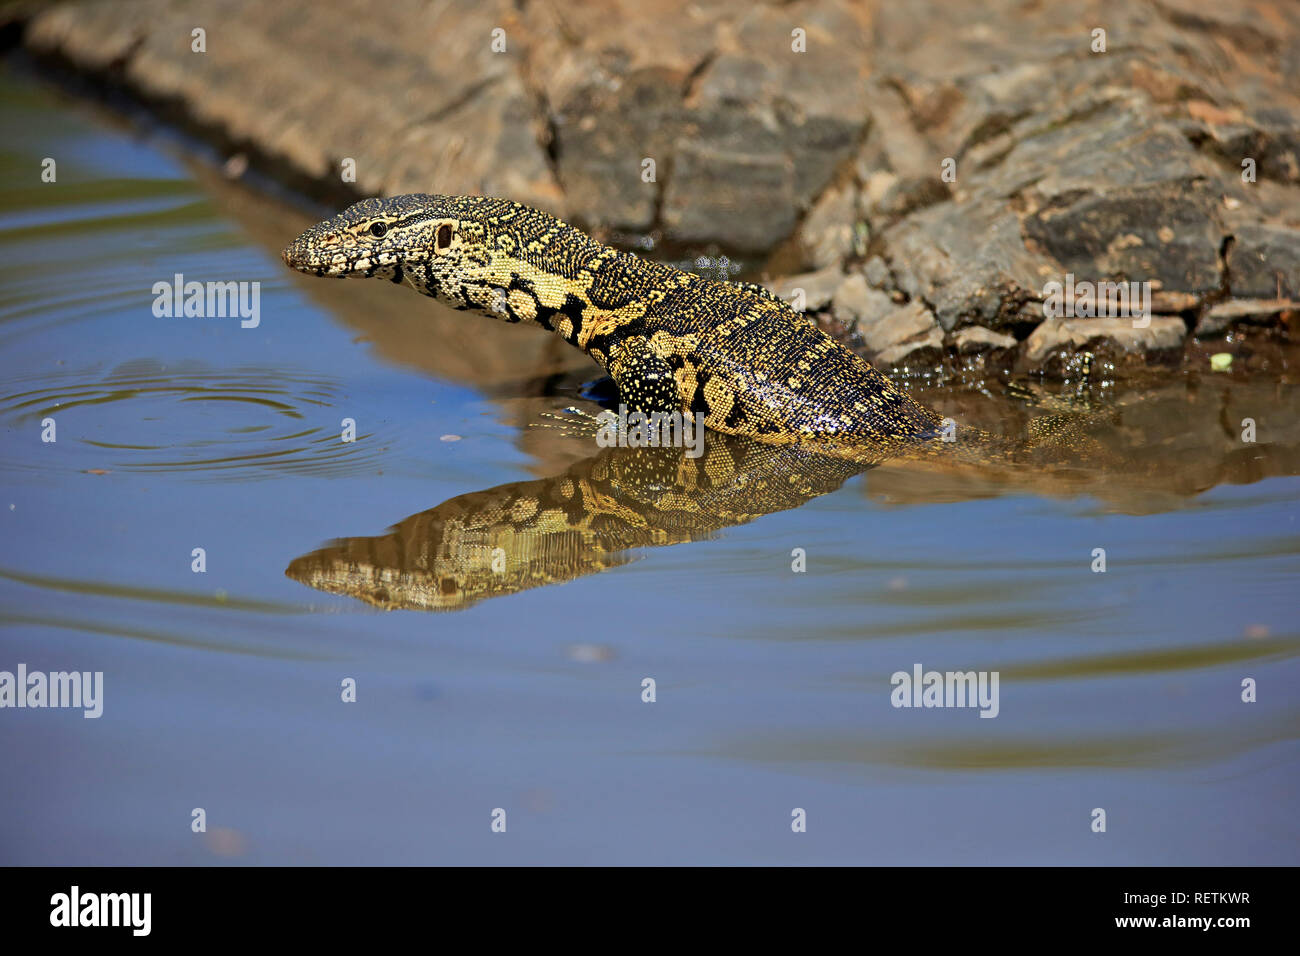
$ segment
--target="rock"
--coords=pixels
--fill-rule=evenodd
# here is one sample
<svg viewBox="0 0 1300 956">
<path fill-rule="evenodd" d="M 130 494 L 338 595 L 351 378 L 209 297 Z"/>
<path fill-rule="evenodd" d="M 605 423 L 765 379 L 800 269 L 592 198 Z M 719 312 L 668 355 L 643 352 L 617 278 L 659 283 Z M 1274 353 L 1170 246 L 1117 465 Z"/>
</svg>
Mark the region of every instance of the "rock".
<svg viewBox="0 0 1300 956">
<path fill-rule="evenodd" d="M 932 313 L 921 303 L 915 301 L 902 306 L 897 306 L 873 318 L 859 322 L 856 328 L 865 348 L 878 364 L 887 368 L 904 364 L 937 363 L 943 352 L 943 335 Z"/>
<path fill-rule="evenodd" d="M 1018 347 L 1018 342 L 1014 337 L 996 332 L 980 326 L 968 326 L 956 332 L 952 337 L 952 342 L 959 354 L 964 355 L 1013 350 Z"/>
<path fill-rule="evenodd" d="M 1202 296 L 1197 294 L 1177 292 L 1167 292 L 1159 290 L 1153 290 L 1151 298 L 1151 311 L 1158 314 L 1173 314 L 1192 310 L 1198 307 L 1202 300 Z"/>
<path fill-rule="evenodd" d="M 881 229 L 914 212 L 947 200 L 951 195 L 946 185 L 936 176 L 896 177 L 891 175 L 891 181 L 879 199 L 867 205 L 866 214 L 874 228 Z"/>
<path fill-rule="evenodd" d="M 628 0 L 561 3 L 538 0 L 525 4 L 513 32 L 521 75 L 545 110 L 552 130 L 551 147 L 557 175 L 565 190 L 567 214 L 590 227 L 649 230 L 673 165 L 677 141 L 690 130 L 690 118 L 683 104 L 684 92 L 698 68 L 711 59 L 724 11 L 693 11 L 685 0 L 663 0 L 654 15 Z M 654 163 L 652 180 L 645 164 L 647 159 Z"/>
<path fill-rule="evenodd" d="M 876 354 L 875 360 L 877 365 L 888 370 L 900 369 L 905 371 L 934 369 L 941 361 L 943 353 L 943 333 L 937 326 L 920 338 L 896 345 Z"/>
<path fill-rule="evenodd" d="M 870 220 L 875 221 L 881 219 L 880 215 L 876 212 L 877 208 L 894 189 L 901 179 L 896 174 L 883 170 L 875 170 L 863 177 L 863 186 L 859 196 L 859 209 L 862 216 Z"/>
<path fill-rule="evenodd" d="M 873 99 L 873 125 L 867 140 L 855 160 L 855 172 L 862 187 L 859 197 L 859 215 L 870 223 L 874 230 L 881 230 L 911 212 L 950 198 L 948 187 L 939 178 L 939 157 L 909 126 L 905 118 L 906 113 L 895 90 L 877 87 Z"/>
<path fill-rule="evenodd" d="M 1024 218 L 1024 237 L 1079 280 L 1154 280 L 1162 290 L 1201 293 L 1219 288 L 1219 250 L 1222 239 L 1212 214 L 1219 199 L 1203 179 L 1208 169 L 1180 133 L 1157 118 L 1145 104 L 1125 102 L 1083 122 L 1075 122 L 1021 141 L 1006 157 L 999 172 L 990 176 L 986 188 L 1002 190 L 1021 183 L 1029 174 L 1037 178 L 1023 193 L 1029 212 Z"/>
<path fill-rule="evenodd" d="M 1275 298 L 1290 299 L 1300 297 L 1300 229 L 1262 224 L 1242 224 L 1234 230 L 1235 239 L 1227 255 L 1230 289 L 1235 297 L 1265 299 Z"/>
<path fill-rule="evenodd" d="M 1295 312 L 1300 309 L 1300 302 L 1283 299 L 1237 299 L 1218 303 L 1210 307 L 1199 319 L 1194 332 L 1197 337 L 1202 337 L 1220 334 L 1234 324 L 1244 320 L 1254 320 L 1258 324 L 1271 324 L 1274 319 L 1284 312 Z"/>
<path fill-rule="evenodd" d="M 824 309 L 831 304 L 834 293 L 844 280 L 844 275 L 838 264 L 816 271 L 787 277 L 769 283 L 769 287 L 780 297 L 793 303 L 800 289 L 803 293 L 803 307 L 805 311 L 814 312 Z"/>
<path fill-rule="evenodd" d="M 696 143 L 679 143 L 676 148 L 673 180 L 666 190 L 662 213 L 663 224 L 677 239 L 687 242 L 708 242 L 725 234 L 728 245 L 740 249 L 765 249 L 790 234 L 797 221 L 797 203 L 795 198 L 793 168 L 787 158 L 770 153 L 746 154 Z"/>
<path fill-rule="evenodd" d="M 819 277 L 813 301 L 860 325 L 896 308 L 867 289 L 896 291 L 929 310 L 957 349 L 986 344 L 972 328 L 1023 336 L 1042 319 L 1041 288 L 1050 279 L 1151 282 L 1156 313 L 1189 313 L 1229 292 L 1233 299 L 1204 310 L 1197 334 L 1212 334 L 1241 318 L 1281 324 L 1292 310 L 1243 315 L 1232 302 L 1300 298 L 1300 4 L 1267 1 L 1206 7 L 1201 0 L 1071 0 L 1066 6 L 1013 0 L 876 2 L 805 0 L 764 6 L 693 0 L 480 0 L 392 0 L 358 15 L 364 4 L 239 0 L 51 0 L 5 8 L 5 35 L 39 58 L 55 58 L 103 84 L 127 91 L 264 172 L 337 205 L 363 194 L 430 191 L 498 194 L 564 214 L 583 226 L 664 232 L 668 240 L 768 253 L 795 237 Z M 856 284 L 839 275 L 844 263 L 866 253 L 854 229 L 869 224 L 872 255 Z M 1108 349 L 1157 348 L 1165 341 L 1101 336 Z M 1021 352 L 1025 362 L 1046 341 L 1075 341 L 1053 325 Z M 1109 50 L 1091 53 L 1089 23 L 1107 29 Z M 196 24 L 208 29 L 206 53 L 191 53 L 188 37 Z M 345 158 L 355 161 L 355 183 L 340 177 Z"/>
<path fill-rule="evenodd" d="M 860 322 L 856 330 L 869 350 L 878 352 L 918 336 L 926 334 L 937 327 L 933 314 L 921 303 L 914 301 L 901 306 L 893 306 L 887 311 Z"/>
<path fill-rule="evenodd" d="M 1147 354 L 1180 349 L 1186 336 L 1186 326 L 1180 318 L 1153 316 L 1147 328 L 1134 328 L 1132 318 L 1045 319 L 1033 332 L 1024 345 L 1024 357 L 1032 367 L 1048 367 L 1048 358 L 1085 349 L 1128 361 L 1141 361 Z"/>
<path fill-rule="evenodd" d="M 884 184 L 889 185 L 899 177 L 932 174 L 937 173 L 940 156 L 939 152 L 915 126 L 910 117 L 908 104 L 895 86 L 877 81 L 871 85 L 869 100 L 873 122 L 869 134 L 855 160 L 859 179 L 864 180 L 877 171 L 896 174 Z"/>
<path fill-rule="evenodd" d="M 1046 276 L 1052 274 L 1053 263 L 1026 248 L 1016 215 L 997 201 L 986 199 L 967 203 L 952 202 L 930 207 L 902 221 L 884 234 L 893 270 L 901 290 L 932 305 L 943 328 L 949 332 L 960 324 L 981 324 L 995 329 L 1018 314 L 1023 303 L 1037 299 Z"/>
<path fill-rule="evenodd" d="M 226 146 L 247 144 L 255 165 L 298 183 L 311 182 L 333 202 L 364 194 L 426 191 L 497 194 L 563 214 L 586 226 L 641 230 L 662 224 L 680 240 L 766 251 L 786 239 L 862 141 L 868 123 L 870 14 L 849 0 L 818 0 L 780 9 L 666 0 L 652 8 L 627 0 L 451 1 L 431 7 L 417 0 L 394 0 L 361 18 L 352 7 L 288 0 L 270 6 L 250 0 L 161 1 L 148 5 L 110 0 L 64 3 L 33 11 L 23 42 L 38 56 L 61 57 L 87 72 L 113 76 L 150 103 L 164 104 L 196 130 Z M 207 53 L 191 54 L 188 37 L 196 22 L 209 29 Z M 339 162 L 355 159 L 356 184 L 343 184 Z M 805 31 L 807 53 L 792 50 L 792 24 Z M 647 182 L 645 159 L 655 160 L 654 178 Z M 828 248 L 817 261 L 828 265 L 835 253 Z M 494 30 L 506 46 L 493 50 Z"/>
<path fill-rule="evenodd" d="M 605 86 L 583 87 L 572 96 L 554 116 L 558 153 L 557 171 L 566 191 L 568 213 L 574 220 L 593 226 L 645 231 L 654 226 L 663 180 L 669 173 L 674 144 L 685 123 L 681 112 L 680 87 L 685 75 L 660 68 L 646 68 Z"/>
<path fill-rule="evenodd" d="M 800 244 L 808 261 L 816 270 L 832 265 L 837 265 L 849 256 L 853 249 L 857 205 L 855 191 L 851 184 L 830 187 L 817 201 L 800 228 Z"/>
<path fill-rule="evenodd" d="M 876 288 L 886 288 L 891 282 L 891 276 L 887 264 L 878 256 L 873 256 L 863 265 L 863 273 L 869 285 Z"/>
<path fill-rule="evenodd" d="M 508 0 L 458 0 L 433 8 L 416 0 L 393 0 L 356 17 L 349 11 L 300 0 L 267 5 L 248 0 L 213 0 L 192 5 L 175 0 L 144 5 L 110 0 L 57 5 L 34 16 L 23 38 L 37 56 L 59 56 L 90 72 L 113 76 L 148 101 L 163 105 L 223 144 L 252 144 L 258 161 L 287 177 L 314 182 L 333 200 L 365 194 L 431 191 L 501 194 L 560 213 L 561 195 L 540 140 L 544 130 L 516 62 L 491 50 L 491 29 L 514 21 Z M 206 53 L 191 52 L 191 29 L 206 27 Z M 355 160 L 355 185 L 343 182 L 341 161 Z"/>
<path fill-rule="evenodd" d="M 1042 319 L 1028 308 L 1044 281 L 1072 272 L 1078 280 L 1151 281 L 1157 311 L 1188 312 L 1221 289 L 1225 276 L 1220 254 L 1225 236 L 1241 231 L 1222 214 L 1239 208 L 1248 227 L 1270 230 L 1261 268 L 1242 269 L 1252 297 L 1278 296 L 1274 272 L 1294 262 L 1287 230 L 1300 224 L 1300 193 L 1287 189 L 1246 203 L 1240 176 L 1242 156 L 1253 156 L 1268 180 L 1290 184 L 1300 125 L 1300 57 L 1280 52 L 1298 48 L 1300 8 L 1269 4 L 1270 20 L 1238 11 L 1208 10 L 1191 0 L 1145 7 L 1103 3 L 1091 7 L 1113 44 L 1105 55 L 1091 55 L 1073 20 L 1041 8 L 999 0 L 977 7 L 919 0 L 906 4 L 882 4 L 877 11 L 877 83 L 893 93 L 872 101 L 876 124 L 858 163 L 866 207 L 879 219 L 899 178 L 930 175 L 939 156 L 957 161 L 951 202 L 890 212 L 902 217 L 884 233 L 884 253 L 902 290 L 931 304 L 945 330 L 976 322 L 995 330 Z M 889 131 L 892 149 L 909 157 L 900 167 L 891 161 L 876 132 Z M 1141 35 L 1142 44 L 1123 44 L 1116 37 Z M 1277 69 L 1256 69 L 1263 58 L 1276 63 Z M 928 27 L 937 16 L 946 22 L 942 31 Z"/>
<path fill-rule="evenodd" d="M 1113 280 L 1126 276 L 1139 281 L 1159 281 L 1164 289 L 1203 294 L 1218 289 L 1220 282 L 1218 250 L 1221 240 L 1210 213 L 1214 200 L 1208 190 L 1181 181 L 1139 191 L 1124 190 L 1074 201 L 1066 208 L 1044 209 L 1026 223 L 1026 234 L 1061 264 L 1061 270 L 1089 280 Z"/>
<path fill-rule="evenodd" d="M 944 357 L 944 333 L 939 331 L 939 325 L 934 330 L 908 342 L 902 342 L 881 352 L 876 352 L 876 365 L 890 371 L 930 371 L 942 362 Z"/>
<path fill-rule="evenodd" d="M 719 32 L 718 52 L 692 80 L 683 104 L 687 123 L 676 143 L 673 173 L 664 190 L 663 225 L 683 239 L 711 239 L 742 248 L 770 249 L 789 235 L 802 209 L 809 208 L 830 182 L 837 168 L 853 155 L 869 122 L 867 88 L 869 28 L 864 10 L 844 0 L 825 0 L 792 8 L 753 7 L 730 28 Z M 792 50 L 792 25 L 805 31 L 809 53 Z M 645 7 L 642 16 L 660 18 L 665 14 L 658 8 Z"/>
<path fill-rule="evenodd" d="M 863 274 L 855 272 L 844 278 L 833 294 L 833 304 L 836 317 L 847 327 L 853 328 L 864 323 L 872 323 L 893 311 L 897 307 L 890 296 L 878 290 L 869 287 Z"/>
</svg>

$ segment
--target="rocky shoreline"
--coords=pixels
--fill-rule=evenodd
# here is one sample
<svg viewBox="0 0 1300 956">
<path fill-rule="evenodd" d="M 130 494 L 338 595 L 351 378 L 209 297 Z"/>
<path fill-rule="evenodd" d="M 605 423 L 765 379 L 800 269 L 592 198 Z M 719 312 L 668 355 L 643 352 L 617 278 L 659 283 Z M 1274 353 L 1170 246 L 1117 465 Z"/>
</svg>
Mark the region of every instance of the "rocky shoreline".
<svg viewBox="0 0 1300 956">
<path fill-rule="evenodd" d="M 637 233 L 744 252 L 777 290 L 882 366 L 898 370 L 973 365 L 1069 377 L 1085 352 L 1106 368 L 1206 366 L 1215 353 L 1233 354 L 1236 368 L 1288 376 L 1292 328 L 1300 311 L 1300 6 L 1261 0 L 1208 8 L 1198 0 L 1115 2 L 858 3 L 818 0 L 790 4 L 582 2 L 303 2 L 104 0 L 7 6 L 0 13 L 7 44 L 137 98 L 262 171 L 335 204 L 363 195 L 429 191 L 500 194 L 553 211 L 598 233 Z M 1118 317 L 1101 315 L 1121 287 L 1139 294 Z M 1078 294 L 1052 297 L 1053 282 Z"/>
</svg>

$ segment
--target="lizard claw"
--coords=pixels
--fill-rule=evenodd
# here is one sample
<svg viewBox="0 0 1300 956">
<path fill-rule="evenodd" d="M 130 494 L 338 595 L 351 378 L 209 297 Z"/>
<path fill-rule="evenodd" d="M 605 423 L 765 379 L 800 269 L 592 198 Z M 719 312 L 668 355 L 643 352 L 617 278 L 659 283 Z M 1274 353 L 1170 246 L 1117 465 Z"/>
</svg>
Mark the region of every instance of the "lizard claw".
<svg viewBox="0 0 1300 956">
<path fill-rule="evenodd" d="M 543 412 L 540 416 L 561 423 L 557 425 L 539 422 L 530 423 L 530 427 L 549 428 L 561 431 L 564 437 L 574 437 L 594 439 L 597 433 L 603 428 L 617 427 L 617 419 L 612 412 L 605 411 L 596 416 L 576 407 L 570 406 L 560 410 L 563 414 L 552 412 Z"/>
</svg>

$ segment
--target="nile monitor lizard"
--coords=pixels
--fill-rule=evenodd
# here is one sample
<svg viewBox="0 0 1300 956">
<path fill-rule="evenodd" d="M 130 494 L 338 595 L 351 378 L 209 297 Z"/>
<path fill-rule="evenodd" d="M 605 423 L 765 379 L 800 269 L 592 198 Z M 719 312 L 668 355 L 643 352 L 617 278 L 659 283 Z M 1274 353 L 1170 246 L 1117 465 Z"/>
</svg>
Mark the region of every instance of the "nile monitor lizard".
<svg viewBox="0 0 1300 956">
<path fill-rule="evenodd" d="M 334 218 L 308 229 L 283 252 L 286 263 L 301 272 L 324 277 L 379 277 L 403 284 L 456 308 L 543 326 L 585 352 L 610 374 L 630 412 L 702 413 L 707 428 L 779 444 L 806 439 L 859 443 L 906 442 L 934 437 L 942 421 L 871 365 L 819 329 L 762 286 L 713 280 L 613 249 L 546 213 L 502 199 L 417 194 L 358 202 Z"/>
</svg>

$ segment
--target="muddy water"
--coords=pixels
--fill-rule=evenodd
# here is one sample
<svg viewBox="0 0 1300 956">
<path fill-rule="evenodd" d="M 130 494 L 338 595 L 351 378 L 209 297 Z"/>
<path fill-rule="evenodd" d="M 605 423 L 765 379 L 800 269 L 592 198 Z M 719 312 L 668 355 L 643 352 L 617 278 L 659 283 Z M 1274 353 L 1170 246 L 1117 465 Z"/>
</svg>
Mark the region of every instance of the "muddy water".
<svg viewBox="0 0 1300 956">
<path fill-rule="evenodd" d="M 276 253 L 309 219 L 302 211 L 179 157 L 165 137 L 125 129 L 22 78 L 0 79 L 0 437 L 0 670 L 103 672 L 102 717 L 71 709 L 0 709 L 0 861 L 27 863 L 939 863 L 1296 863 L 1300 716 L 1296 584 L 1300 563 L 1300 401 L 1282 375 L 1168 375 L 1145 382 L 1093 382 L 1108 465 L 1083 465 L 1068 456 L 880 464 L 870 470 L 806 458 L 769 460 L 719 441 L 706 468 L 677 458 L 610 452 L 540 424 L 546 411 L 579 404 L 595 368 L 550 336 L 450 312 L 384 284 L 311 281 L 287 272 Z M 915 669 L 997 673 L 996 718 L 976 708 L 892 707 L 892 675 Z M 1014 434 L 1035 412 L 991 381 L 914 385 L 923 398 L 960 421 Z M 258 318 L 157 316 L 155 284 L 182 281 L 258 283 Z M 490 832 L 493 809 L 506 810 L 507 834 Z M 807 833 L 791 833 L 793 808 L 807 811 Z M 1241 441 L 1242 419 L 1256 420 L 1258 442 Z M 1106 833 L 1091 832 L 1094 808 L 1106 809 Z M 191 832 L 194 808 L 205 810 L 207 833 Z M 56 182 L 41 182 L 43 159 L 56 160 Z M 644 678 L 655 680 L 656 702 L 642 702 Z"/>
</svg>

